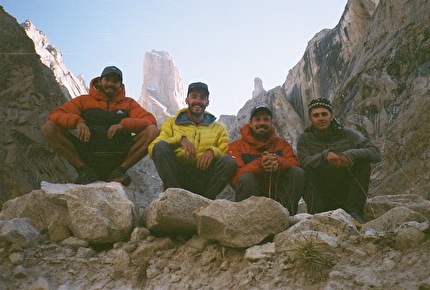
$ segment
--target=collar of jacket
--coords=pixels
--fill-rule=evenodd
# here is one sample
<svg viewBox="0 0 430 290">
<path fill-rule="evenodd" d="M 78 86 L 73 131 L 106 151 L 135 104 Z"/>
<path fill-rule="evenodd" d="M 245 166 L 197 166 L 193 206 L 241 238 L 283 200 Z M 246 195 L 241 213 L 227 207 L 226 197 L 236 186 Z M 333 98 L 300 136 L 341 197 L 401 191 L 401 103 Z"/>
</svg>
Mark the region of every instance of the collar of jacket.
<svg viewBox="0 0 430 290">
<path fill-rule="evenodd" d="M 121 84 L 120 88 L 118 89 L 116 93 L 112 98 L 108 98 L 105 94 L 98 89 L 97 84 L 99 83 L 100 77 L 96 77 L 91 80 L 90 85 L 89 94 L 98 100 L 105 101 L 118 101 L 124 98 L 125 96 L 125 88 L 124 84 Z"/>
<path fill-rule="evenodd" d="M 188 113 L 188 108 L 184 108 L 179 111 L 176 117 L 175 123 L 178 124 L 196 124 L 189 118 Z M 199 125 L 209 125 L 214 122 L 215 122 L 216 118 L 215 116 L 205 111 L 204 114 L 204 118 L 201 124 Z"/>
</svg>

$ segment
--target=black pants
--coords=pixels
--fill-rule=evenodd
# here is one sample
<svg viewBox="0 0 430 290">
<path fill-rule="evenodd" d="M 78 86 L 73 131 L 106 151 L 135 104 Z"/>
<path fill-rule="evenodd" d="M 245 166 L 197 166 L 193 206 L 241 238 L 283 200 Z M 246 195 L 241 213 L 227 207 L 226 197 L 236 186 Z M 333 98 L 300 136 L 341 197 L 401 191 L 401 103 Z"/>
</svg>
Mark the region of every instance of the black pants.
<svg viewBox="0 0 430 290">
<path fill-rule="evenodd" d="M 82 161 L 89 165 L 94 169 L 100 180 L 106 180 L 112 171 L 124 161 L 130 149 L 134 143 L 131 134 L 117 134 L 113 139 L 109 140 L 107 137 L 107 133 L 103 134 L 93 130 L 91 133 L 91 137 L 89 142 L 84 142 L 70 132 L 67 135 L 68 139 L 74 144 Z"/>
<path fill-rule="evenodd" d="M 304 198 L 307 205 L 308 213 L 312 214 L 341 208 L 350 213 L 355 213 L 363 217 L 370 179 L 371 167 L 369 162 L 365 161 L 357 161 L 350 170 L 334 168 L 321 168 L 306 170 L 306 188 Z"/>
<path fill-rule="evenodd" d="M 251 196 L 265 196 L 273 199 L 281 203 L 289 211 L 290 215 L 296 215 L 298 208 L 298 203 L 304 191 L 305 183 L 305 172 L 299 167 L 294 166 L 282 173 L 273 172 L 272 174 L 265 173 L 262 175 L 258 176 L 250 172 L 245 173 L 240 176 L 235 191 L 235 200 L 240 201 L 248 198 Z"/>
<path fill-rule="evenodd" d="M 204 170 L 199 169 L 194 165 L 185 164 L 177 159 L 174 152 L 170 147 L 168 143 L 164 141 L 160 141 L 154 144 L 152 157 L 158 173 L 163 183 L 164 190 L 171 188 L 182 188 L 210 199 L 214 200 L 219 193 L 221 193 L 234 175 L 236 168 L 236 162 L 231 156 L 225 155 L 214 160 L 208 169 Z"/>
</svg>

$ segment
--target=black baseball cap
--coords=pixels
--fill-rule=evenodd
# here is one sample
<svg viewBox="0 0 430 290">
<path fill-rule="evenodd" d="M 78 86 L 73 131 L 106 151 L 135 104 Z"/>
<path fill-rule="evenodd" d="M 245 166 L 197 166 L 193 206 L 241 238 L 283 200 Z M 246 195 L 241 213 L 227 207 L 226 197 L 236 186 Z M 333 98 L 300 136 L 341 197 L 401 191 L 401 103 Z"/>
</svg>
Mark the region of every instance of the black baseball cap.
<svg viewBox="0 0 430 290">
<path fill-rule="evenodd" d="M 101 74 L 101 78 L 102 78 L 106 75 L 112 73 L 117 74 L 120 78 L 120 79 L 122 83 L 123 77 L 121 70 L 115 66 L 109 66 L 104 68 Z"/>
<path fill-rule="evenodd" d="M 252 118 L 255 113 L 259 111 L 264 110 L 268 112 L 271 117 L 273 117 L 272 115 L 272 111 L 268 105 L 269 104 L 263 103 L 257 103 L 259 104 L 255 105 L 251 112 L 250 118 Z"/>
<path fill-rule="evenodd" d="M 209 95 L 208 85 L 204 83 L 200 82 L 193 82 L 195 83 L 191 83 L 188 87 L 187 97 L 191 90 L 195 89 L 199 89 L 204 90 L 208 97 Z"/>
</svg>

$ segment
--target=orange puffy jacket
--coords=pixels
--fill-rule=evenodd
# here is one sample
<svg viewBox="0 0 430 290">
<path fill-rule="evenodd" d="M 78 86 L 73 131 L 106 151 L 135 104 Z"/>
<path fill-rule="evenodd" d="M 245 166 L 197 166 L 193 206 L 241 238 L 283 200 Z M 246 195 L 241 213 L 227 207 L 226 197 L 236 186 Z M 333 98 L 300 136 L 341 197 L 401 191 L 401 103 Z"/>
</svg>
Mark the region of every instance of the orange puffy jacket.
<svg viewBox="0 0 430 290">
<path fill-rule="evenodd" d="M 231 182 L 232 187 L 235 188 L 239 178 L 243 173 L 250 172 L 259 175 L 266 174 L 261 165 L 261 156 L 266 151 L 277 155 L 281 172 L 293 166 L 298 166 L 298 161 L 290 144 L 284 139 L 275 135 L 275 129 L 272 127 L 270 136 L 268 140 L 264 142 L 254 138 L 251 132 L 251 128 L 248 123 L 241 128 L 241 134 L 242 138 L 235 141 L 229 145 L 228 154 L 232 156 L 236 160 L 237 168 L 236 173 Z"/>
<path fill-rule="evenodd" d="M 134 99 L 125 96 L 125 88 L 123 84 L 113 97 L 110 99 L 103 93 L 96 88 L 97 84 L 99 83 L 100 77 L 96 77 L 91 81 L 89 94 L 79 96 L 59 107 L 51 111 L 47 118 L 52 121 L 53 121 L 60 126 L 67 129 L 72 129 L 76 128 L 77 124 L 85 121 L 81 114 L 86 110 L 99 108 L 109 112 L 112 111 L 124 110 L 128 113 L 128 117 L 122 119 L 120 122 L 125 132 L 134 133 L 138 133 L 150 125 L 157 125 L 157 122 L 154 116 L 137 103 Z"/>
</svg>

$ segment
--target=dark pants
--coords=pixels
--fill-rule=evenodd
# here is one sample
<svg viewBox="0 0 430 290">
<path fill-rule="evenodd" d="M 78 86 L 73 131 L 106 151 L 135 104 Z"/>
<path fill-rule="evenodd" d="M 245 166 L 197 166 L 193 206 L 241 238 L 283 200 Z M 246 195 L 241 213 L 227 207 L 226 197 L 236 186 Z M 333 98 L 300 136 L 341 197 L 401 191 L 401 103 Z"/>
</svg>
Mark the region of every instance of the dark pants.
<svg viewBox="0 0 430 290">
<path fill-rule="evenodd" d="M 210 199 L 214 200 L 219 193 L 221 193 L 234 175 L 236 168 L 236 162 L 231 156 L 225 155 L 214 160 L 208 169 L 204 170 L 199 169 L 194 165 L 185 164 L 177 159 L 174 152 L 170 147 L 168 143 L 164 141 L 159 141 L 154 145 L 153 150 L 152 157 L 158 173 L 163 183 L 164 190 L 171 188 L 182 188 Z"/>
<path fill-rule="evenodd" d="M 117 134 L 111 141 L 107 137 L 107 133 L 99 133 L 93 130 L 89 142 L 84 142 L 70 132 L 67 135 L 68 139 L 74 144 L 82 161 L 89 165 L 94 169 L 100 180 L 106 180 L 112 171 L 124 161 L 134 142 L 130 134 Z"/>
<path fill-rule="evenodd" d="M 307 205 L 308 213 L 312 214 L 341 208 L 350 213 L 355 213 L 363 217 L 370 179 L 371 167 L 369 162 L 363 161 L 357 161 L 350 170 L 344 169 L 333 169 L 331 168 L 306 170 L 306 181 L 307 186 L 305 192 L 304 199 Z"/>
<path fill-rule="evenodd" d="M 305 183 L 305 172 L 299 167 L 294 166 L 282 173 L 273 172 L 272 174 L 266 173 L 260 176 L 254 174 L 250 172 L 245 173 L 240 176 L 235 191 L 235 197 L 236 201 L 244 200 L 252 196 L 265 196 L 273 199 L 281 203 L 289 211 L 290 215 L 294 215 L 297 213 L 298 203 L 304 191 Z"/>
</svg>

